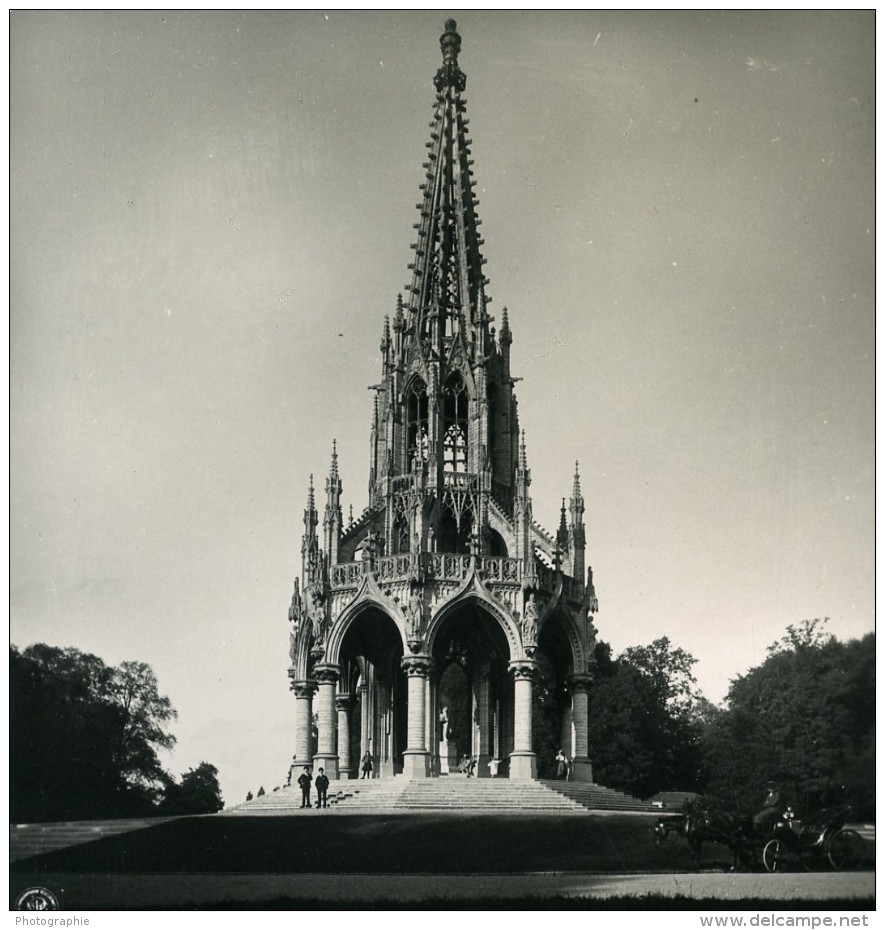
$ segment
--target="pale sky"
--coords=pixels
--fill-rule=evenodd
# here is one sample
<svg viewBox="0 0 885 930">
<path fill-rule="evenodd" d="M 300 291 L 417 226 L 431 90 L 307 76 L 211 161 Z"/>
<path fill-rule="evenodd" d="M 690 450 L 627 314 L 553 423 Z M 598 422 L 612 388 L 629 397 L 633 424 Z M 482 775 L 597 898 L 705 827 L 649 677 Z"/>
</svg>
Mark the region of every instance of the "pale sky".
<svg viewBox="0 0 885 930">
<path fill-rule="evenodd" d="M 205 759 L 218 766 L 226 802 L 282 783 L 294 748 L 294 699 L 288 690 L 288 602 L 300 562 L 301 520 L 310 472 L 321 488 L 337 438 L 345 511 L 367 504 L 369 417 L 382 323 L 406 282 L 444 18 L 458 19 L 493 314 L 508 306 L 536 519 L 553 531 L 578 459 L 587 508 L 588 552 L 600 601 L 599 635 L 618 651 L 665 635 L 696 657 L 699 685 L 717 703 L 791 623 L 826 615 L 839 639 L 861 637 L 874 623 L 874 12 L 341 12 L 12 12 L 10 21 L 11 295 L 11 641 L 76 646 L 110 662 L 149 661 L 178 711 L 176 751 L 162 760 L 176 775 Z"/>
</svg>

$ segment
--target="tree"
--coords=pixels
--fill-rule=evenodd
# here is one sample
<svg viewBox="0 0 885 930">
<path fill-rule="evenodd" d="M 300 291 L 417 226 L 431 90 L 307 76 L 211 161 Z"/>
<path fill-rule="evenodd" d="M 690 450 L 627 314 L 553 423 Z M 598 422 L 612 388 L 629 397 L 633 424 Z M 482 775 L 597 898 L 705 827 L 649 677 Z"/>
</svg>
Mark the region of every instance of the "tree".
<svg viewBox="0 0 885 930">
<path fill-rule="evenodd" d="M 647 646 L 636 646 L 625 649 L 620 658 L 640 672 L 650 683 L 658 702 L 678 715 L 690 714 L 701 698 L 692 669 L 697 660 L 682 648 L 672 646 L 668 637 L 661 637 Z"/>
<path fill-rule="evenodd" d="M 662 790 L 694 790 L 702 784 L 704 776 L 699 738 L 707 721 L 716 711 L 698 691 L 692 670 L 696 660 L 683 649 L 673 646 L 665 636 L 646 646 L 629 647 L 615 660 L 607 643 L 599 642 L 596 651 L 596 674 L 591 694 L 590 744 L 595 776 L 603 783 L 645 797 Z"/>
<path fill-rule="evenodd" d="M 214 813 L 222 809 L 224 805 L 217 776 L 218 772 L 216 767 L 206 762 L 201 762 L 196 769 L 190 769 L 182 775 L 180 784 L 170 779 L 166 786 L 161 811 L 168 814 L 183 815 Z"/>
<path fill-rule="evenodd" d="M 150 666 L 142 662 L 126 661 L 112 671 L 106 690 L 107 698 L 119 709 L 119 723 L 113 734 L 116 764 L 125 782 L 132 790 L 147 795 L 157 802 L 163 787 L 162 769 L 157 752 L 157 748 L 170 749 L 175 745 L 175 737 L 165 729 L 166 723 L 178 717 L 168 697 L 159 694 L 156 677 Z"/>
<path fill-rule="evenodd" d="M 841 643 L 823 631 L 826 620 L 815 620 L 788 627 L 786 636 L 770 647 L 765 662 L 733 681 L 727 699 L 727 707 L 704 735 L 704 747 L 711 773 L 710 786 L 717 793 L 748 810 L 760 805 L 766 780 L 775 780 L 793 804 L 808 809 L 843 800 L 852 801 L 859 816 L 873 816 L 875 808 L 874 780 L 875 690 L 875 643 L 873 633 L 860 640 Z"/>
<path fill-rule="evenodd" d="M 99 697 L 109 682 L 110 671 L 99 658 L 72 648 L 64 649 L 38 644 L 21 653 L 13 646 L 10 652 L 10 811 L 13 821 L 64 819 L 128 813 L 124 785 L 117 771 L 112 742 L 106 736 L 120 725 L 117 709 Z"/>
<path fill-rule="evenodd" d="M 175 740 L 167 726 L 177 715 L 168 698 L 159 693 L 155 672 L 144 662 L 125 662 L 117 667 L 107 666 L 100 658 L 77 649 L 35 644 L 20 652 L 13 646 L 10 651 L 10 803 L 12 819 L 18 822 L 154 814 L 172 779 L 162 769 L 158 752 L 173 747 Z M 194 772 L 193 790 L 212 785 L 204 762 Z"/>
</svg>

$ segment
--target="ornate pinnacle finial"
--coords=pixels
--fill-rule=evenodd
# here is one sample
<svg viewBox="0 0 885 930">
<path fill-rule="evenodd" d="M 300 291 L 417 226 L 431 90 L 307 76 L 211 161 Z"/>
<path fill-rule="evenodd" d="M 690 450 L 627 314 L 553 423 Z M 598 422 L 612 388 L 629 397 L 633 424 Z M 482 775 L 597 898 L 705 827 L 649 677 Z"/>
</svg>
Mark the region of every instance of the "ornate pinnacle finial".
<svg viewBox="0 0 885 930">
<path fill-rule="evenodd" d="M 518 467 L 523 470 L 527 467 L 525 437 L 525 430 L 522 430 L 520 439 L 518 463 Z"/>
<path fill-rule="evenodd" d="M 437 72 L 434 82 L 437 92 L 442 92 L 445 87 L 453 87 L 460 92 L 466 88 L 466 77 L 459 67 L 457 57 L 461 47 L 461 36 L 457 33 L 455 20 L 449 18 L 445 23 L 445 31 L 440 38 L 440 45 L 443 56 L 443 65 Z"/>
<path fill-rule="evenodd" d="M 308 509 L 313 510 L 315 506 L 314 485 L 314 477 L 311 473 L 309 478 L 308 501 Z"/>
<path fill-rule="evenodd" d="M 579 471 L 579 464 L 576 459 L 575 468 L 573 490 L 573 498 L 578 499 L 581 495 L 581 491 Z"/>
<path fill-rule="evenodd" d="M 500 340 L 502 344 L 509 346 L 513 342 L 509 321 L 509 314 L 506 305 L 502 311 L 502 320 L 500 330 Z"/>
<path fill-rule="evenodd" d="M 338 476 L 337 440 L 333 438 L 333 445 L 331 463 L 330 474 L 333 478 Z"/>
</svg>

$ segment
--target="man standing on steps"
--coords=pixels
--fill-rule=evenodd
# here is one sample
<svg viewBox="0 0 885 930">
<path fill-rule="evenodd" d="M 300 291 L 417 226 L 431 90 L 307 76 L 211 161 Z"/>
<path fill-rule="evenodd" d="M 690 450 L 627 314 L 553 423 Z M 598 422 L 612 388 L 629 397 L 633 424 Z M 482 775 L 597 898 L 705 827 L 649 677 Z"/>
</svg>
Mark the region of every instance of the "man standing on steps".
<svg viewBox="0 0 885 930">
<path fill-rule="evenodd" d="M 322 766 L 319 770 L 318 775 L 315 781 L 315 785 L 317 792 L 317 809 L 323 808 L 327 808 L 327 791 L 329 784 L 329 779 L 324 773 Z"/>
<path fill-rule="evenodd" d="M 312 778 L 308 766 L 304 766 L 303 772 L 299 777 L 297 781 L 302 793 L 302 803 L 301 808 L 309 808 L 312 806 L 310 800 L 310 793 Z"/>
</svg>

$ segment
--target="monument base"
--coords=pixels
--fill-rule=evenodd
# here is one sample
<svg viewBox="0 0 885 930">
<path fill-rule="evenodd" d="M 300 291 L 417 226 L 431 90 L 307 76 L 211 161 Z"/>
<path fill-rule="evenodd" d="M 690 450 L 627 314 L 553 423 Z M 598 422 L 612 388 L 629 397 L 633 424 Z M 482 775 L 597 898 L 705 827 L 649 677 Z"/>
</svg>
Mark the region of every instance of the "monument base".
<svg viewBox="0 0 885 930">
<path fill-rule="evenodd" d="M 458 765 L 457 750 L 455 743 L 447 740 L 441 740 L 439 744 L 439 766 L 440 774 L 449 774 L 456 773 Z"/>
<path fill-rule="evenodd" d="M 572 769 L 570 780 L 577 782 L 589 783 L 593 783 L 592 765 L 589 758 L 576 758 L 573 760 Z"/>
<path fill-rule="evenodd" d="M 312 773 L 315 778 L 320 768 L 324 768 L 324 774 L 331 780 L 337 780 L 339 777 L 339 756 L 330 754 L 321 754 L 317 753 L 314 757 L 312 769 Z"/>
<path fill-rule="evenodd" d="M 511 780 L 535 780 L 537 777 L 537 757 L 534 752 L 520 751 L 514 751 L 510 756 L 509 776 Z"/>
<path fill-rule="evenodd" d="M 425 779 L 429 777 L 429 755 L 426 751 L 406 750 L 403 754 L 403 776 L 408 779 L 412 780 L 417 779 Z"/>
</svg>

